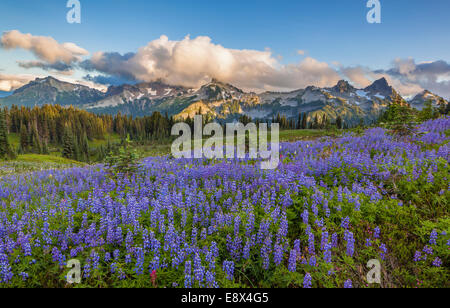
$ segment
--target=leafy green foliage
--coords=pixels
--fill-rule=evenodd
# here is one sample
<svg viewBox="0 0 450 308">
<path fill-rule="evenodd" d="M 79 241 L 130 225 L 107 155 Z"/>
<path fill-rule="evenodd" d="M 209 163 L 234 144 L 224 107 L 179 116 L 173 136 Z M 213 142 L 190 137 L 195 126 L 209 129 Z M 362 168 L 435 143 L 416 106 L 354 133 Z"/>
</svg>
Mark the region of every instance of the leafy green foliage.
<svg viewBox="0 0 450 308">
<path fill-rule="evenodd" d="M 131 142 L 129 136 L 124 140 L 124 144 L 119 148 L 117 153 L 110 152 L 105 160 L 108 174 L 113 178 L 118 178 L 116 177 L 123 176 L 128 177 L 136 173 L 138 169 L 138 165 L 139 157 L 137 150 L 131 147 Z"/>
</svg>

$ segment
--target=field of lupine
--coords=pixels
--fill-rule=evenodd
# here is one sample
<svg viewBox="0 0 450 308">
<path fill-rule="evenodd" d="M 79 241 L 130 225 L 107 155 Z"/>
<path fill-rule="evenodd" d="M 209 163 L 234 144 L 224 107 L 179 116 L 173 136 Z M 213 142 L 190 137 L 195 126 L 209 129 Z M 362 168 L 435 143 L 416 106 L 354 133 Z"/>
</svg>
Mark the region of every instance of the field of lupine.
<svg viewBox="0 0 450 308">
<path fill-rule="evenodd" d="M 421 124 L 410 136 L 397 136 L 381 128 L 370 129 L 361 135 L 347 134 L 341 137 L 281 144 L 281 165 L 274 171 L 261 170 L 255 160 L 224 161 L 173 159 L 166 157 L 148 158 L 143 161 L 139 172 L 130 178 L 112 180 L 100 166 L 6 176 L 0 179 L 0 287 L 230 287 L 287 287 L 291 288 L 328 287 L 449 287 L 450 218 L 449 213 L 450 179 L 450 117 Z M 80 260 L 82 276 L 81 284 L 69 285 L 66 280 L 67 262 L 72 259 Z M 381 284 L 368 284 L 366 278 L 369 269 L 366 265 L 372 258 L 381 261 Z"/>
</svg>

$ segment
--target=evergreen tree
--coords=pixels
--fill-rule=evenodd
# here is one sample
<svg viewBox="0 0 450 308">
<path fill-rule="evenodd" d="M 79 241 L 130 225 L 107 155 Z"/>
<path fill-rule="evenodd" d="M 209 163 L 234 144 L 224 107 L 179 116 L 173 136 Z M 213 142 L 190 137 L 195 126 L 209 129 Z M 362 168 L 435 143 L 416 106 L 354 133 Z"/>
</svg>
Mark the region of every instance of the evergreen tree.
<svg viewBox="0 0 450 308">
<path fill-rule="evenodd" d="M 307 129 L 308 125 L 307 120 L 307 114 L 305 113 L 303 113 L 302 122 L 302 129 Z"/>
<path fill-rule="evenodd" d="M 314 120 L 312 128 L 314 129 L 318 129 L 319 127 L 319 121 L 317 113 L 316 116 L 315 115 Z"/>
<path fill-rule="evenodd" d="M 84 131 L 81 141 L 80 146 L 80 150 L 82 157 L 84 161 L 89 163 L 89 145 L 87 136 L 85 132 Z"/>
<path fill-rule="evenodd" d="M 34 123 L 32 127 L 31 138 L 31 142 L 32 152 L 36 154 L 42 154 L 42 146 L 39 135 L 36 122 Z"/>
<path fill-rule="evenodd" d="M 424 108 L 420 111 L 418 116 L 420 121 L 426 121 L 434 118 L 435 111 L 432 105 L 432 101 L 428 100 L 425 104 Z"/>
<path fill-rule="evenodd" d="M 15 158 L 15 155 L 9 143 L 7 134 L 8 134 L 6 119 L 6 111 L 0 110 L 0 159 L 11 159 Z"/>
<path fill-rule="evenodd" d="M 24 124 L 23 123 L 20 127 L 20 142 L 19 151 L 23 154 L 28 153 L 30 144 L 29 142 L 30 138 L 28 132 L 28 130 Z"/>
<path fill-rule="evenodd" d="M 63 147 L 62 156 L 66 158 L 72 159 L 76 156 L 75 149 L 74 140 L 71 129 L 68 125 L 66 125 L 64 130 L 63 141 Z"/>
<path fill-rule="evenodd" d="M 336 120 L 336 125 L 338 129 L 343 129 L 343 121 L 341 116 L 339 115 Z"/>
<path fill-rule="evenodd" d="M 323 114 L 322 119 L 320 126 L 322 129 L 326 128 L 327 118 L 326 114 Z"/>
</svg>

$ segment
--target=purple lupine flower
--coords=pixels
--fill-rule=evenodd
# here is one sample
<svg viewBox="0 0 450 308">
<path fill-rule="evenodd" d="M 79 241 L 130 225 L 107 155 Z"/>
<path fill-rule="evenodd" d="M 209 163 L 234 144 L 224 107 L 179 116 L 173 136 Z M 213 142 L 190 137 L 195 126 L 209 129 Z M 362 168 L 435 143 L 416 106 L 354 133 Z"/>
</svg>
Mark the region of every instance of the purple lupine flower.
<svg viewBox="0 0 450 308">
<path fill-rule="evenodd" d="M 205 276 L 206 284 L 208 288 L 217 288 L 219 287 L 216 281 L 215 280 L 215 273 L 211 271 L 207 271 Z"/>
<path fill-rule="evenodd" d="M 266 270 L 268 270 L 270 265 L 270 253 L 272 249 L 272 240 L 270 236 L 268 236 L 264 242 L 264 243 L 261 248 L 261 256 L 263 260 L 263 268 Z"/>
<path fill-rule="evenodd" d="M 309 265 L 313 267 L 315 267 L 317 263 L 316 257 L 314 256 L 312 256 L 309 261 Z"/>
<path fill-rule="evenodd" d="M 433 183 L 434 181 L 434 176 L 432 170 L 430 169 L 427 175 L 427 182 L 429 183 Z"/>
<path fill-rule="evenodd" d="M 119 268 L 118 273 L 119 280 L 123 280 L 126 279 L 126 275 L 125 274 L 121 268 Z"/>
<path fill-rule="evenodd" d="M 136 261 L 134 271 L 138 276 L 142 275 L 144 271 L 143 265 L 144 263 L 145 254 L 144 250 L 141 247 L 137 247 L 135 253 L 136 257 Z"/>
<path fill-rule="evenodd" d="M 130 254 L 127 254 L 125 257 L 125 263 L 128 264 L 132 262 L 132 258 Z"/>
<path fill-rule="evenodd" d="M 380 258 L 383 260 L 385 260 L 386 255 L 388 251 L 388 250 L 385 244 L 381 243 L 383 244 L 380 244 L 380 247 L 379 247 L 381 251 L 380 254 Z"/>
<path fill-rule="evenodd" d="M 303 288 L 311 288 L 312 286 L 312 281 L 311 283 L 312 278 L 310 274 L 308 273 L 307 273 L 304 278 L 303 284 Z"/>
<path fill-rule="evenodd" d="M 223 264 L 223 271 L 224 271 L 226 275 L 228 280 L 232 281 L 234 276 L 234 262 L 232 261 L 224 261 Z"/>
<path fill-rule="evenodd" d="M 332 236 L 331 243 L 333 248 L 337 248 L 338 246 L 338 235 L 337 233 L 333 233 Z"/>
<path fill-rule="evenodd" d="M 236 216 L 234 222 L 234 235 L 237 236 L 239 235 L 241 220 L 240 216 Z"/>
<path fill-rule="evenodd" d="M 433 230 L 430 236 L 429 244 L 434 245 L 438 244 L 437 243 L 438 234 L 436 230 Z"/>
<path fill-rule="evenodd" d="M 421 261 L 422 257 L 422 255 L 420 251 L 416 251 L 414 257 L 414 262 L 418 262 Z"/>
<path fill-rule="evenodd" d="M 309 214 L 308 210 L 304 210 L 304 211 L 301 215 L 302 219 L 304 224 L 308 225 L 308 220 Z"/>
<path fill-rule="evenodd" d="M 347 243 L 347 249 L 346 251 L 348 256 L 352 257 L 354 253 L 354 248 L 355 240 L 352 232 L 347 231 L 345 234 L 345 239 Z"/>
<path fill-rule="evenodd" d="M 332 247 L 330 243 L 327 243 L 324 248 L 324 261 L 327 263 L 331 263 L 332 259 L 332 253 L 331 251 Z"/>
<path fill-rule="evenodd" d="M 308 245 L 309 253 L 311 254 L 315 254 L 315 250 L 314 235 L 312 232 L 309 232 L 308 235 Z"/>
<path fill-rule="evenodd" d="M 341 224 L 341 226 L 342 228 L 347 230 L 349 227 L 350 222 L 350 218 L 348 216 L 344 218 L 343 217 Z"/>
<path fill-rule="evenodd" d="M 381 232 L 379 227 L 377 226 L 374 230 L 374 238 L 378 239 L 380 238 L 380 234 Z"/>
<path fill-rule="evenodd" d="M 290 253 L 288 269 L 291 272 L 296 272 L 297 266 L 297 251 L 294 249 L 292 249 Z"/>
<path fill-rule="evenodd" d="M 280 265 L 283 260 L 283 246 L 278 243 L 276 243 L 274 247 L 274 262 L 277 266 Z"/>
<path fill-rule="evenodd" d="M 118 260 L 120 256 L 120 251 L 121 250 L 118 249 L 114 250 L 113 254 L 114 260 Z"/>
<path fill-rule="evenodd" d="M 191 261 L 186 261 L 185 264 L 185 269 L 184 274 L 185 272 L 185 278 L 184 282 L 185 288 L 191 288 L 192 286 L 191 268 Z"/>
<path fill-rule="evenodd" d="M 99 265 L 100 257 L 98 253 L 94 251 L 92 251 L 90 257 L 92 261 L 92 267 L 94 270 L 99 268 Z"/>
<path fill-rule="evenodd" d="M 199 282 L 200 287 L 203 287 L 203 282 L 205 278 L 205 267 L 201 265 L 198 264 L 198 260 L 197 262 L 194 257 L 194 276 L 195 280 Z"/>
<path fill-rule="evenodd" d="M 329 240 L 329 235 L 327 231 L 323 231 L 321 241 L 321 249 L 324 250 Z"/>
<path fill-rule="evenodd" d="M 244 247 L 243 251 L 243 255 L 242 257 L 246 260 L 248 260 L 250 257 L 250 242 L 248 239 Z"/>
<path fill-rule="evenodd" d="M 285 212 L 283 212 L 280 222 L 279 236 L 280 235 L 282 237 L 286 237 L 288 232 L 288 221 L 287 216 Z"/>
<path fill-rule="evenodd" d="M 353 288 L 352 280 L 348 279 L 350 280 L 345 281 L 344 286 L 344 288 Z"/>
<path fill-rule="evenodd" d="M 423 252 L 424 252 L 428 255 L 433 255 L 434 251 L 433 253 L 433 248 L 427 245 L 426 245 L 423 250 Z"/>
<path fill-rule="evenodd" d="M 298 239 L 294 241 L 294 250 L 295 250 L 298 257 L 302 256 L 301 255 L 301 241 Z"/>
<path fill-rule="evenodd" d="M 3 254 L 0 254 L 0 283 L 9 283 L 9 282 L 12 278 L 14 274 L 12 272 L 11 266 L 10 266 L 7 255 Z"/>
<path fill-rule="evenodd" d="M 112 264 L 111 262 L 110 269 L 111 273 L 114 274 L 116 273 L 117 267 L 117 263 L 113 262 Z"/>
<path fill-rule="evenodd" d="M 252 233 L 254 229 L 255 217 L 253 211 L 249 214 L 246 226 L 246 236 L 248 239 Z"/>
<path fill-rule="evenodd" d="M 84 265 L 83 269 L 84 277 L 86 278 L 90 278 L 91 268 L 91 267 L 90 263 L 88 263 Z"/>
<path fill-rule="evenodd" d="M 442 260 L 438 257 L 433 261 L 432 265 L 435 267 L 441 267 L 442 265 Z"/>
<path fill-rule="evenodd" d="M 28 273 L 24 272 L 20 272 L 19 275 L 20 276 L 21 276 L 23 281 L 26 281 L 29 277 Z"/>
</svg>

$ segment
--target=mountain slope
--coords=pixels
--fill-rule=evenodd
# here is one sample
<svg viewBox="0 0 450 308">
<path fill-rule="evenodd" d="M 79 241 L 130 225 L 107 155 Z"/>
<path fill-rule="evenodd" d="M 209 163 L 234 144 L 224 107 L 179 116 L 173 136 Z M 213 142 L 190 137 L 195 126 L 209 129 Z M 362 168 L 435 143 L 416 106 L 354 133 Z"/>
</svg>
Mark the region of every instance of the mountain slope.
<svg viewBox="0 0 450 308">
<path fill-rule="evenodd" d="M 427 90 L 424 91 L 418 94 L 410 101 L 408 102 L 412 105 L 411 106 L 419 110 L 423 109 L 427 101 L 431 101 L 433 106 L 437 108 L 441 107 L 442 105 L 446 106 L 450 103 L 438 95 L 434 94 Z"/>
<path fill-rule="evenodd" d="M 46 78 L 39 78 L 13 92 L 13 94 L 9 96 L 0 99 L 0 105 L 9 106 L 15 105 L 28 107 L 41 106 L 47 104 L 58 104 L 64 106 L 72 105 L 76 106 L 80 106 L 88 102 L 95 102 L 103 98 L 106 95 L 100 91 L 84 86 L 60 81 L 52 77 L 48 77 Z"/>
</svg>

